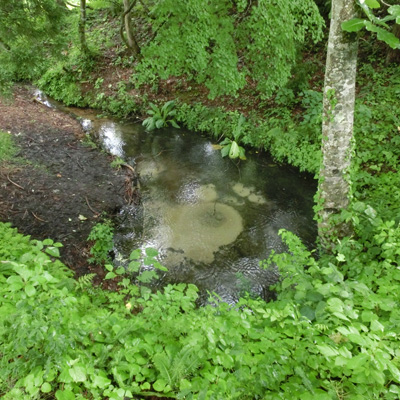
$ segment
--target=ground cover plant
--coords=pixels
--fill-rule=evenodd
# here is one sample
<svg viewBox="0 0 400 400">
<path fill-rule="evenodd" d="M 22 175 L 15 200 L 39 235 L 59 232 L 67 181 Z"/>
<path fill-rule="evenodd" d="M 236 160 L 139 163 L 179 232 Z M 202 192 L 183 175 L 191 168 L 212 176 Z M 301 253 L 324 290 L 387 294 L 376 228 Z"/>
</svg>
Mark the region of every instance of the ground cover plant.
<svg viewBox="0 0 400 400">
<path fill-rule="evenodd" d="M 141 290 L 128 279 L 121 280 L 118 292 L 108 292 L 71 280 L 71 273 L 57 260 L 59 244 L 51 240 L 33 241 L 19 234 L 7 224 L 0 224 L 0 292 L 1 393 L 5 399 L 36 399 L 48 392 L 60 399 L 140 398 L 153 394 L 176 398 L 233 398 L 354 399 L 375 398 L 396 399 L 400 395 L 399 302 L 398 287 L 400 258 L 400 228 L 373 215 L 372 209 L 358 205 L 360 231 L 366 225 L 373 225 L 364 243 L 368 243 L 367 251 L 358 241 L 350 239 L 339 246 L 336 255 L 321 257 L 318 261 L 290 232 L 281 232 L 289 248 L 289 253 L 274 255 L 262 264 L 277 263 L 283 278 L 277 287 L 278 299 L 271 303 L 249 298 L 242 299 L 233 307 L 213 299 L 215 304 L 200 308 L 196 308 L 197 288 L 192 285 L 167 286 L 162 292 L 153 293 L 143 286 Z"/>
</svg>

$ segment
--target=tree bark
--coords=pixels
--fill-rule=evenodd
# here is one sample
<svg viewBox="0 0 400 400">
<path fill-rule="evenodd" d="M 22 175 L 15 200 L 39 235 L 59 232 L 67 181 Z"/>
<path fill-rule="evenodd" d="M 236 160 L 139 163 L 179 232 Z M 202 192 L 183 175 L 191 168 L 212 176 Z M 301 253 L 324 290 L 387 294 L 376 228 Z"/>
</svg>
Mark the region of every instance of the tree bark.
<svg viewBox="0 0 400 400">
<path fill-rule="evenodd" d="M 84 55 L 88 55 L 89 51 L 86 40 L 86 0 L 80 0 L 80 11 L 79 28 L 78 26 L 79 31 L 79 35 L 80 41 L 81 51 Z"/>
<path fill-rule="evenodd" d="M 399 49 L 393 49 L 389 47 L 388 50 L 387 54 L 386 63 L 400 63 L 400 53 Z M 395 24 L 393 27 L 392 32 L 394 35 L 400 39 L 400 26 L 399 24 Z"/>
<path fill-rule="evenodd" d="M 131 21 L 131 11 L 137 0 L 134 0 L 132 4 L 129 3 L 129 0 L 123 0 L 124 8 L 122 19 L 121 32 L 121 36 L 123 40 L 126 44 L 128 48 L 132 51 L 133 55 L 138 56 L 140 53 L 140 49 L 138 44 L 134 36 Z M 126 39 L 123 33 L 123 27 L 126 33 Z"/>
<path fill-rule="evenodd" d="M 320 241 L 325 250 L 329 251 L 338 239 L 351 235 L 352 227 L 350 222 L 336 221 L 333 217 L 349 206 L 350 196 L 349 170 L 351 162 L 353 131 L 356 73 L 358 42 L 355 35 L 344 32 L 340 27 L 343 22 L 356 17 L 355 0 L 332 0 L 331 21 L 325 75 L 323 109 L 322 138 L 322 162 L 319 180 L 319 216 L 318 230 Z"/>
</svg>

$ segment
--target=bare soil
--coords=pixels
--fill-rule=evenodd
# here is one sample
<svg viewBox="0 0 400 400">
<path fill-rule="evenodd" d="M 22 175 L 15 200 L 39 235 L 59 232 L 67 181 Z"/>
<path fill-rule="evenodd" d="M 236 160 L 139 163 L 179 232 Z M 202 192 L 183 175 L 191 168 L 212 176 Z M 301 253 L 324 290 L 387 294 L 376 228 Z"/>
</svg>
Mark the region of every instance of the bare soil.
<svg viewBox="0 0 400 400">
<path fill-rule="evenodd" d="M 85 144 L 83 140 L 85 136 L 81 126 L 77 120 L 67 114 L 49 108 L 35 101 L 32 89 L 26 86 L 17 86 L 11 99 L 0 99 L 0 129 L 12 134 L 19 149 L 18 156 L 22 161 L 0 165 L 0 221 L 9 222 L 21 232 L 37 239 L 51 238 L 64 244 L 61 254 L 62 261 L 72 269 L 79 276 L 97 269 L 87 263 L 90 246 L 87 241 L 91 228 L 105 216 L 113 217 L 126 202 L 127 184 L 130 180 L 129 171 L 113 169 L 110 165 L 112 158 L 106 154 Z"/>
</svg>

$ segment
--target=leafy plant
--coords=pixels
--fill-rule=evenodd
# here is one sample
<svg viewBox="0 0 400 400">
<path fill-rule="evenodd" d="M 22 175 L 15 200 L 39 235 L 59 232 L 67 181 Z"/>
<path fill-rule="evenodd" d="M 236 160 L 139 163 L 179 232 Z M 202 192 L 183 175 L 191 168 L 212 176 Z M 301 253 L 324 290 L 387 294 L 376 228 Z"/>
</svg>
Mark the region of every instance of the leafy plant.
<svg viewBox="0 0 400 400">
<path fill-rule="evenodd" d="M 242 160 L 246 160 L 245 153 L 245 149 L 238 144 L 240 139 L 243 135 L 243 126 L 245 119 L 243 115 L 240 115 L 238 122 L 235 128 L 232 133 L 234 139 L 226 138 L 220 143 L 222 147 L 221 151 L 222 157 L 226 157 L 227 155 L 232 159 L 240 158 Z"/>
<path fill-rule="evenodd" d="M 168 285 L 162 291 L 141 290 L 126 277 L 124 268 L 112 272 L 121 275 L 120 288 L 117 292 L 79 290 L 70 278 L 71 274 L 56 257 L 59 244 L 50 241 L 33 241 L 19 234 L 7 224 L 0 224 L 0 349 L 0 393 L 5 400 L 30 399 L 47 396 L 58 399 L 109 398 L 114 400 L 148 396 L 180 398 L 302 399 L 381 398 L 396 400 L 400 394 L 400 378 L 398 354 L 398 339 L 400 322 L 398 282 L 400 236 L 399 225 L 385 223 L 367 206 L 359 204 L 360 224 L 373 226 L 365 239 L 371 241 L 367 251 L 352 239 L 339 245 L 336 254 L 317 259 L 292 233 L 281 232 L 289 252 L 275 255 L 265 264 L 276 263 L 282 274 L 277 300 L 268 304 L 258 299 L 242 299 L 234 306 L 218 302 L 200 308 L 196 307 L 197 289 L 194 285 Z M 156 262 L 156 250 L 149 249 L 143 253 L 136 249 L 131 256 L 132 270 L 139 271 Z M 354 277 L 346 278 L 342 271 L 353 271 Z"/>
<path fill-rule="evenodd" d="M 105 222 L 96 224 L 92 229 L 88 237 L 88 240 L 95 241 L 90 250 L 91 257 L 89 260 L 89 262 L 100 264 L 110 261 L 109 253 L 113 247 L 113 229 L 109 220 Z"/>
<path fill-rule="evenodd" d="M 145 126 L 147 131 L 152 131 L 155 129 L 159 129 L 168 126 L 169 124 L 176 128 L 179 128 L 179 126 L 175 120 L 176 111 L 175 108 L 175 103 L 173 100 L 165 103 L 161 108 L 158 106 L 152 103 L 149 104 L 151 109 L 146 112 L 152 116 L 146 118 L 143 122 L 143 126 Z"/>
<path fill-rule="evenodd" d="M 79 277 L 76 283 L 77 288 L 83 291 L 85 290 L 89 291 L 92 290 L 93 286 L 93 284 L 92 282 L 94 278 L 97 275 L 94 273 L 89 273 Z"/>
<path fill-rule="evenodd" d="M 112 168 L 120 169 L 123 164 L 125 164 L 125 160 L 123 160 L 123 159 L 119 157 L 115 157 L 111 163 L 112 164 L 110 164 Z"/>
<path fill-rule="evenodd" d="M 371 32 L 377 33 L 377 38 L 387 44 L 393 49 L 400 49 L 400 39 L 390 32 L 390 26 L 386 23 L 390 21 L 395 21 L 395 23 L 400 24 L 400 5 L 390 5 L 387 11 L 389 13 L 383 19 L 375 16 L 372 10 L 380 8 L 380 3 L 376 0 L 358 0 L 357 2 L 363 11 L 367 19 L 358 18 L 354 18 L 343 23 L 342 25 L 342 29 L 348 32 L 358 32 L 364 28 Z"/>
</svg>

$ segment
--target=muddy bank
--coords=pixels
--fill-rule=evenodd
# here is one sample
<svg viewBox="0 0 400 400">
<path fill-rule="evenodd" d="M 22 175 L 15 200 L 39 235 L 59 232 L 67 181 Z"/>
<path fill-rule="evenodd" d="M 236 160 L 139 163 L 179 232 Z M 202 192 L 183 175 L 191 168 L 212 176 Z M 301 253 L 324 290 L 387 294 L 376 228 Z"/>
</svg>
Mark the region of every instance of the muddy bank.
<svg viewBox="0 0 400 400">
<path fill-rule="evenodd" d="M 130 183 L 129 170 L 115 170 L 110 165 L 111 157 L 85 144 L 83 139 L 85 135 L 78 121 L 59 111 L 50 109 L 35 101 L 32 88 L 17 86 L 11 99 L 0 99 L 0 128 L 13 136 L 19 148 L 18 155 L 22 160 L 17 163 L 0 165 L 0 221 L 10 222 L 22 232 L 38 239 L 51 238 L 63 243 L 62 260 L 79 275 L 90 272 L 91 267 L 87 262 L 89 247 L 86 240 L 93 225 L 100 221 L 104 215 L 113 216 L 127 200 L 126 195 Z"/>
</svg>

